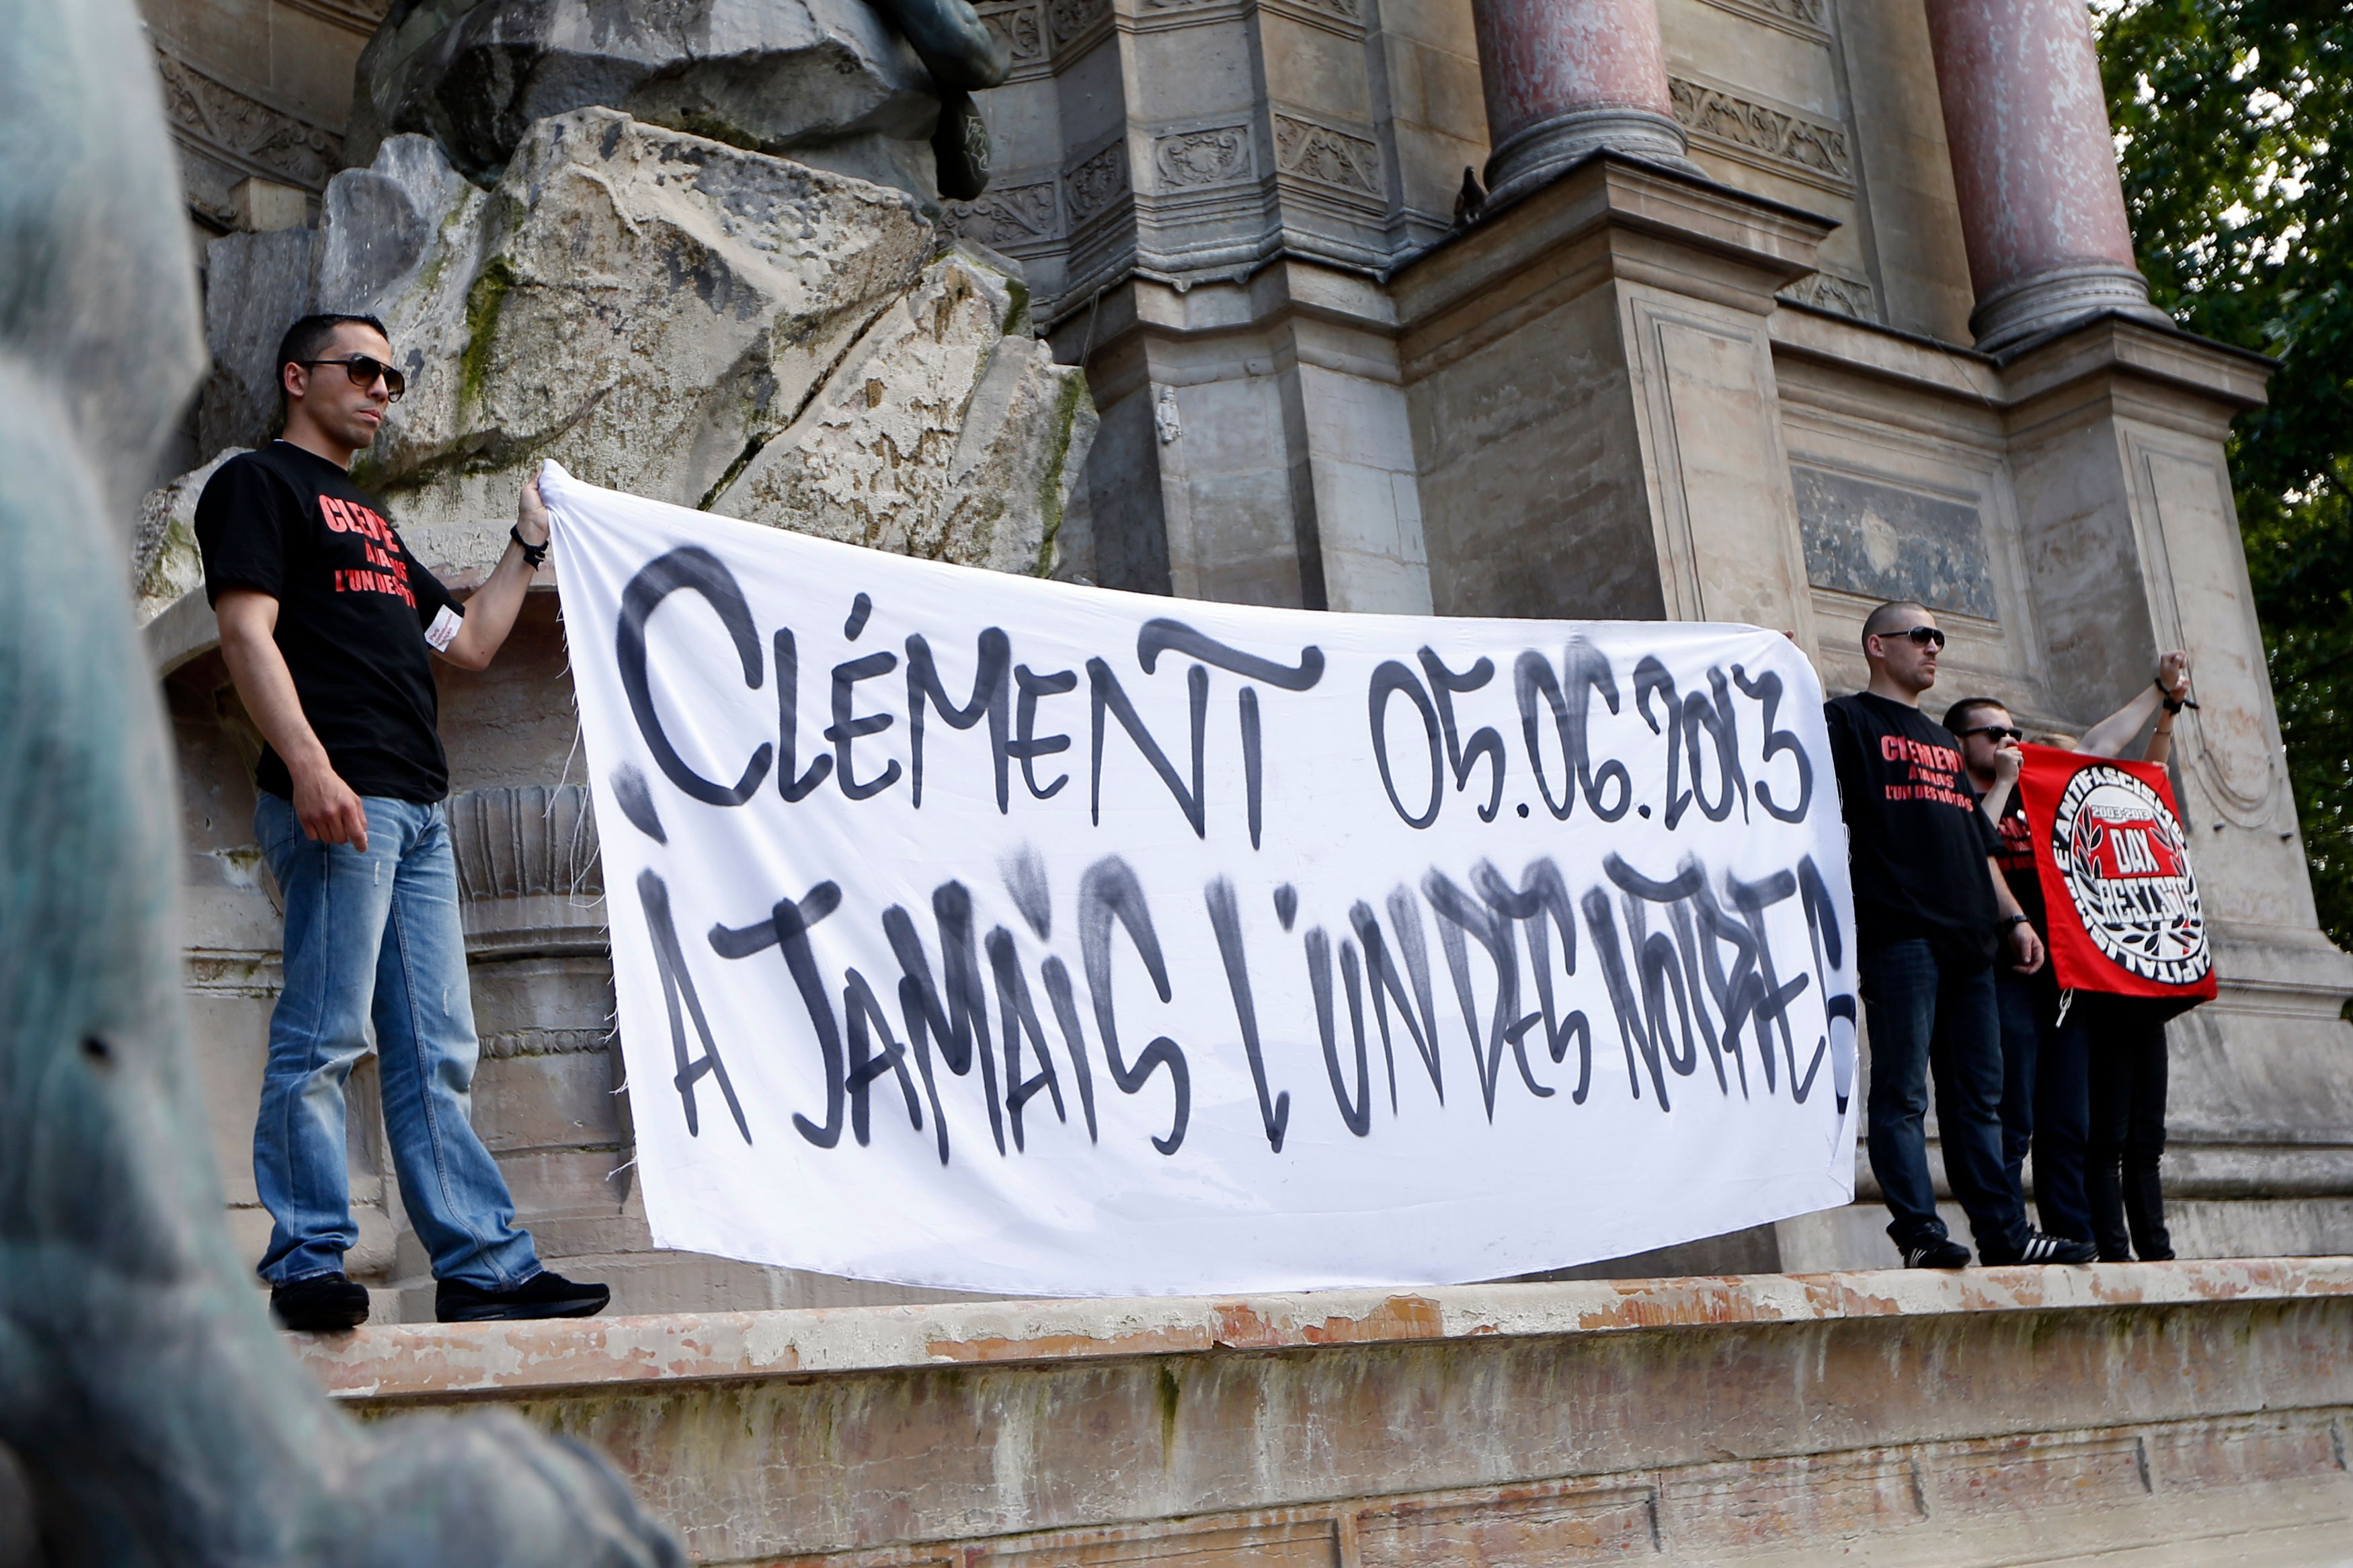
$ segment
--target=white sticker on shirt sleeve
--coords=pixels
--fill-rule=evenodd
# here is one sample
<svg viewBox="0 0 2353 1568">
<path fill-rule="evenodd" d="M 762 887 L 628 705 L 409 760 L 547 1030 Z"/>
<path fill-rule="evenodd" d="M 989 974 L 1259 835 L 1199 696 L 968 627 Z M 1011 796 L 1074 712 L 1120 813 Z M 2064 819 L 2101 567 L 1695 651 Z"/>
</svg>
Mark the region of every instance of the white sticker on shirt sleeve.
<svg viewBox="0 0 2353 1568">
<path fill-rule="evenodd" d="M 432 623 L 425 629 L 424 636 L 428 646 L 436 651 L 446 651 L 462 626 L 463 616 L 450 606 L 445 605 L 440 608 Z"/>
</svg>

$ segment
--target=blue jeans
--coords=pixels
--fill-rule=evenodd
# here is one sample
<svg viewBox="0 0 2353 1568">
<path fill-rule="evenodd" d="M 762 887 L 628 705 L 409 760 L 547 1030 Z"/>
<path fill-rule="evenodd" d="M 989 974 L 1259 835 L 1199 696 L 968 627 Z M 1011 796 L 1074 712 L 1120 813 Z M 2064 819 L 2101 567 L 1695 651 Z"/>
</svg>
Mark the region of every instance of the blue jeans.
<svg viewBox="0 0 2353 1568">
<path fill-rule="evenodd" d="M 1990 966 L 1942 960 L 1926 939 L 1907 939 L 1859 952 L 1858 972 L 1866 1011 L 1871 1058 L 1867 1143 L 1870 1164 L 1893 1216 L 1887 1231 L 1900 1247 L 1945 1236 L 1926 1162 L 1925 1128 L 1929 1077 L 1933 1070 L 1947 1184 L 1968 1217 L 1979 1252 L 2015 1253 L 2029 1235 L 2022 1199 L 2004 1169 L 2002 1125 L 2003 1068 L 1994 977 Z"/>
<path fill-rule="evenodd" d="M 438 1277 L 496 1289 L 514 1286 L 541 1272 L 531 1237 L 514 1226 L 512 1200 L 501 1172 L 470 1124 L 470 1089 L 478 1057 L 450 842 L 442 806 L 367 796 L 368 849 L 307 839 L 290 803 L 264 791 L 255 812 L 255 834 L 284 898 L 284 987 L 273 1012 L 253 1155 L 259 1196 L 276 1222 L 259 1273 L 274 1285 L 336 1272 L 357 1236 L 349 1207 L 345 1122 L 345 1080 L 365 1048 L 364 1026 L 374 1019 L 385 1126 L 402 1197 Z"/>
</svg>

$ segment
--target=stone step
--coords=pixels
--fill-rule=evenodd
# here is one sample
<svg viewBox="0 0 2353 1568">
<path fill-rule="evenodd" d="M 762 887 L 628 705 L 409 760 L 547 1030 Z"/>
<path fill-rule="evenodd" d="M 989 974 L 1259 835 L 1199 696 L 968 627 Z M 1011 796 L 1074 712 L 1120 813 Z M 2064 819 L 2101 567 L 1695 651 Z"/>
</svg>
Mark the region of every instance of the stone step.
<svg viewBox="0 0 2353 1568">
<path fill-rule="evenodd" d="M 2348 1560 L 2353 1492 L 2343 1458 L 2353 1404 L 2353 1258 L 1534 1283 L 1214 1299 L 968 1302 L 649 1316 L 519 1325 L 380 1326 L 297 1345 L 336 1401 L 369 1414 L 493 1401 L 604 1449 L 702 1563 L 868 1568 L 1175 1563 L 1192 1568 L 1396 1568 L 1616 1561 L 1799 1564 L 1838 1553 L 1896 1564 L 2318 1563 Z"/>
</svg>

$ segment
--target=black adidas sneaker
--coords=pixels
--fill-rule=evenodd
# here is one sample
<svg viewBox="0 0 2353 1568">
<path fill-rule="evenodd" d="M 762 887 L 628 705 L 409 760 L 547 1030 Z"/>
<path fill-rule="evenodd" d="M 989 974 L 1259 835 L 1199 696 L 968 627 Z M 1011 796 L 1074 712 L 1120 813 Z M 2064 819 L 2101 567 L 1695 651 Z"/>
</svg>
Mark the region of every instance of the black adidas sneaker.
<svg viewBox="0 0 2353 1568">
<path fill-rule="evenodd" d="M 2092 1243 L 2054 1236 L 2031 1230 L 2024 1244 L 2013 1254 L 1987 1248 L 1983 1260 L 1989 1266 L 2064 1264 L 2068 1265 L 2089 1264 L 2095 1260 L 2096 1249 Z"/>
</svg>

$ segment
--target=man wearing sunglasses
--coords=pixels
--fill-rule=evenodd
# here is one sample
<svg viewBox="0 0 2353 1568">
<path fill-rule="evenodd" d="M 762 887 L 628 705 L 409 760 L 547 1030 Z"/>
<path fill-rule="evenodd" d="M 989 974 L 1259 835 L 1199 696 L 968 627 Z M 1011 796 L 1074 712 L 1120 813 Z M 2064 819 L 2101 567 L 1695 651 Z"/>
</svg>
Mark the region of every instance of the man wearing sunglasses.
<svg viewBox="0 0 2353 1568">
<path fill-rule="evenodd" d="M 2036 1209 L 2042 1226 L 2052 1234 L 2097 1245 L 2102 1239 L 2087 1190 L 2086 1160 L 2091 1131 L 2091 1025 L 2105 1009 L 2089 998 L 2079 998 L 2065 1029 L 2059 1026 L 2059 992 L 2049 966 L 2029 975 L 2004 969 L 1996 974 L 2005 1079 L 2000 1109 L 2005 1164 L 2012 1183 L 2021 1183 L 2024 1160 L 2031 1147 L 2037 1173 Z M 2021 796 L 2017 790 L 2025 734 L 1999 700 L 1972 696 L 1952 705 L 1944 722 L 1961 742 L 1965 766 L 2000 840 L 1998 860 L 2007 884 L 2034 929 L 2047 937 L 2046 910 Z M 2095 756 L 2121 756 L 2155 720 L 2142 760 L 2161 763 L 2168 759 L 2176 715 L 2189 703 L 2189 658 L 2176 650 L 2161 657 L 2154 680 L 2131 700 L 2084 732 L 2073 748 Z M 2136 1194 L 2147 1215 L 2160 1215 L 2154 1149 L 2144 1158 L 2146 1193 Z M 2160 1219 L 2154 1219 L 2145 1259 L 2172 1254 Z M 2147 1142 L 2162 1150 L 2162 1114 Z M 2156 1061 L 2162 1071 L 2161 1021 Z"/>
<path fill-rule="evenodd" d="M 507 637 L 546 546 L 546 518 L 534 481 L 524 489 L 508 550 L 462 610 L 348 474 L 355 454 L 372 444 L 406 385 L 381 323 L 371 317 L 315 315 L 295 322 L 278 355 L 285 415 L 282 438 L 221 465 L 199 498 L 195 524 L 229 675 L 267 743 L 257 768 L 256 836 L 284 899 L 284 986 L 273 1013 L 255 1142 L 256 1186 L 275 1224 L 260 1270 L 281 1321 L 294 1330 L 337 1330 L 365 1320 L 369 1296 L 342 1270 L 356 1235 L 349 1209 L 344 1087 L 374 1024 L 386 1131 L 406 1213 L 431 1257 L 442 1321 L 593 1315 L 610 1293 L 545 1271 L 530 1236 L 516 1226 L 506 1182 L 470 1124 L 470 1091 L 477 1054 L 450 841 L 441 803 L 448 790 L 430 654 L 472 670 L 486 668 Z"/>
<path fill-rule="evenodd" d="M 1955 737 L 1919 710 L 1919 696 L 1934 685 L 1946 636 L 1925 606 L 1898 601 L 1878 606 L 1865 621 L 1862 639 L 1871 675 L 1867 689 L 1825 704 L 1831 743 L 1849 835 L 1861 984 L 1871 1050 L 1867 1143 L 1870 1163 L 1892 1215 L 1888 1230 L 1907 1267 L 1961 1268 L 1970 1259 L 1938 1216 L 1926 1160 L 1925 1118 L 1932 1073 L 1948 1185 L 1968 1217 L 1979 1257 L 1989 1264 L 2092 1262 L 2090 1245 L 2039 1233 L 2029 1226 L 2020 1187 L 2004 1165 L 2001 1120 L 2003 1067 L 1993 966 L 1999 962 L 2029 974 L 2043 966 L 2043 946 L 1994 863 L 2000 841 L 1981 811 Z"/>
</svg>

